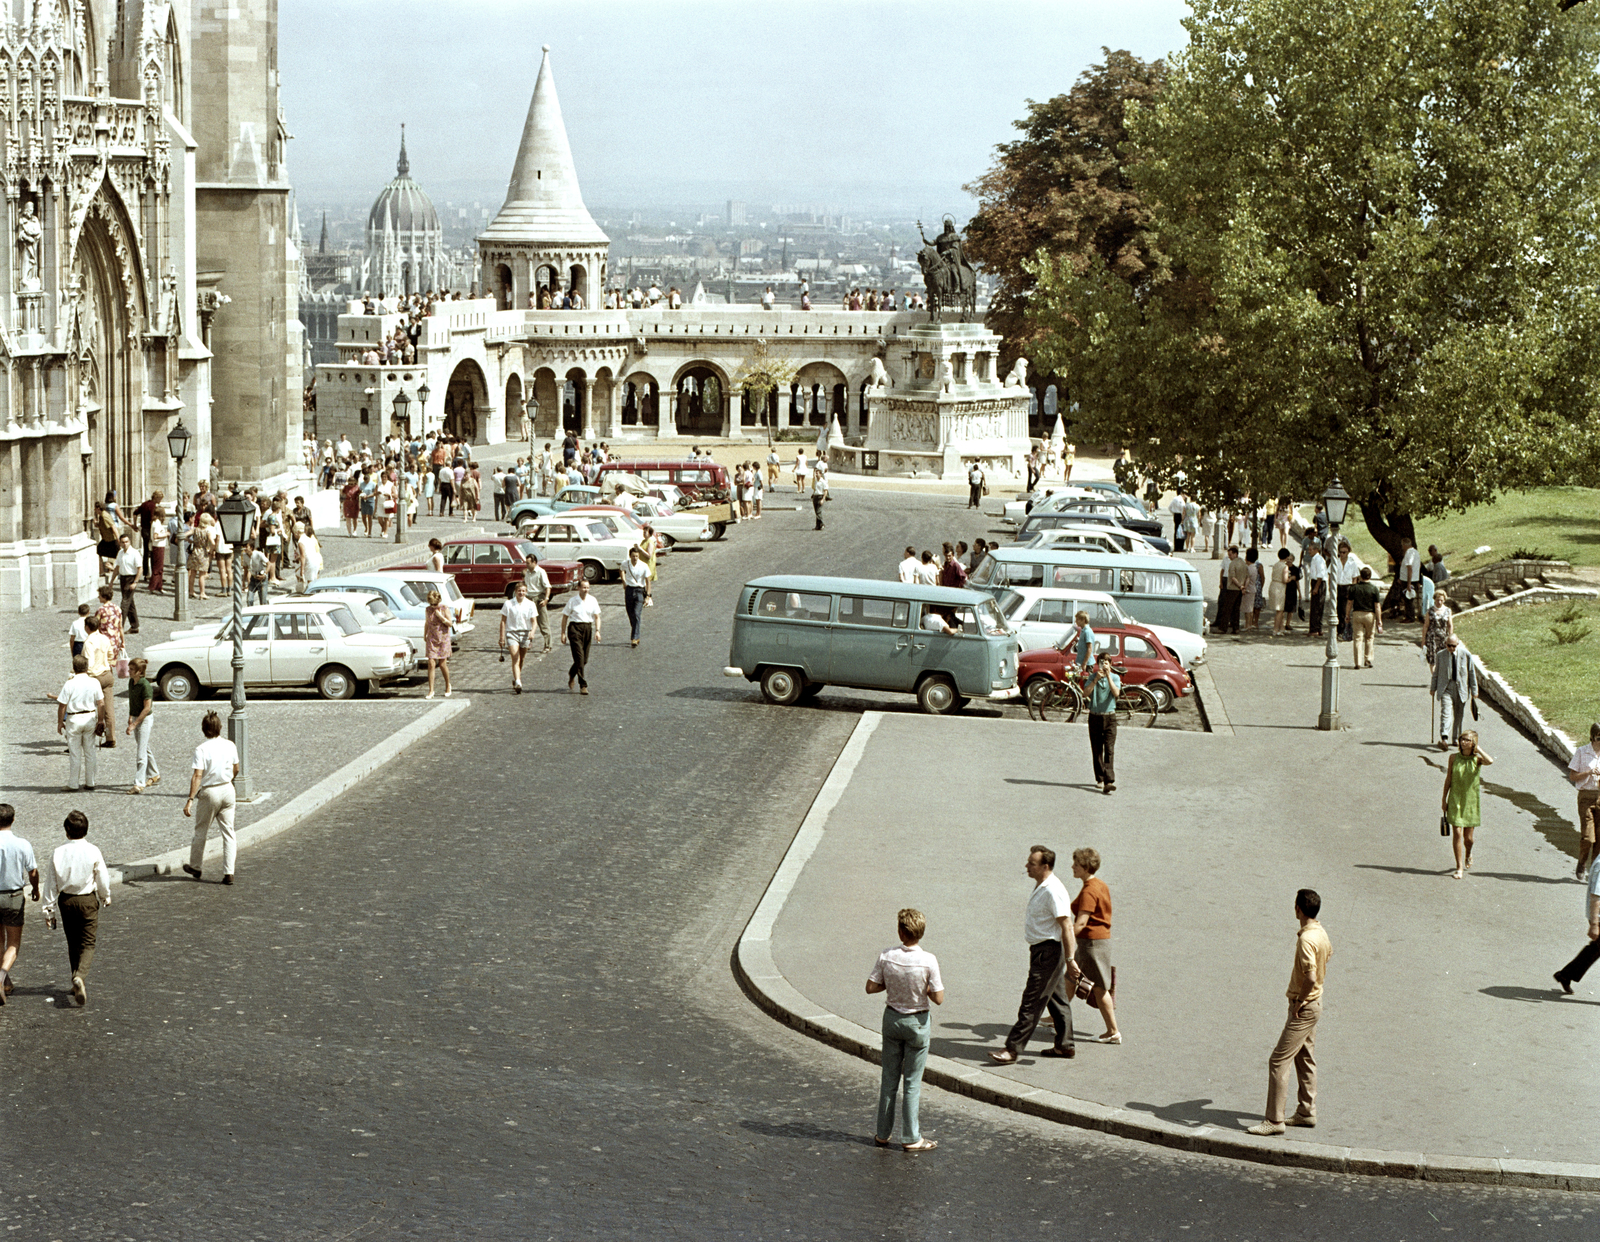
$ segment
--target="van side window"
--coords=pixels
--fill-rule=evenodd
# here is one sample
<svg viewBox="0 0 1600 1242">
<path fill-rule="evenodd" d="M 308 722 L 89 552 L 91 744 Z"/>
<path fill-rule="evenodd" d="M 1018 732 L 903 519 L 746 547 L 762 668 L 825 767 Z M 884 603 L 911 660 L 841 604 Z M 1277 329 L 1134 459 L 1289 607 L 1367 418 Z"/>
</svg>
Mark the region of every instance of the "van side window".
<svg viewBox="0 0 1600 1242">
<path fill-rule="evenodd" d="M 1125 570 L 1121 572 L 1125 581 L 1124 590 L 1136 593 L 1160 595 L 1182 596 L 1186 593 L 1184 587 L 1185 576 L 1178 573 L 1136 570 Z"/>
<path fill-rule="evenodd" d="M 1086 587 L 1094 589 L 1111 590 L 1113 570 L 1095 567 L 1073 566 L 1055 566 L 1053 572 L 1051 585 L 1062 587 Z"/>
<path fill-rule="evenodd" d="M 826 622 L 830 620 L 832 599 L 831 595 L 767 590 L 762 592 L 757 611 L 760 616 L 778 619 L 802 620 Z"/>
<path fill-rule="evenodd" d="M 909 616 L 909 604 L 904 601 L 892 601 L 861 597 L 842 596 L 840 600 L 838 621 L 842 623 L 893 628 L 906 628 Z"/>
</svg>

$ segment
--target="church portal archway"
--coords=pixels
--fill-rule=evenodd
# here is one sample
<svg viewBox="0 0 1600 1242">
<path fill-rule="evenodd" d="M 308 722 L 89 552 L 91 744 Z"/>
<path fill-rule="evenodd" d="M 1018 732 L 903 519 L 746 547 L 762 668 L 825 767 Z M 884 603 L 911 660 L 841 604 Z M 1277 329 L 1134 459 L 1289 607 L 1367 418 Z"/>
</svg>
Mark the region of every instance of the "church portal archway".
<svg viewBox="0 0 1600 1242">
<path fill-rule="evenodd" d="M 444 430 L 466 443 L 481 443 L 490 406 L 487 383 L 482 369 L 475 361 L 468 359 L 460 362 L 452 373 L 445 396 L 444 415 Z"/>
</svg>

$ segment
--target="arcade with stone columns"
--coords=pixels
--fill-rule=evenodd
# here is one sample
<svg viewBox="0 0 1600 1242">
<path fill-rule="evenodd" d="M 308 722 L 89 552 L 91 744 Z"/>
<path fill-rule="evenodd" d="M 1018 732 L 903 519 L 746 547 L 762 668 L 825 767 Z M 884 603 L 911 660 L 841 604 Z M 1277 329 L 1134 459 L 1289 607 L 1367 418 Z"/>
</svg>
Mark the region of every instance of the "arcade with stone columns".
<svg viewBox="0 0 1600 1242">
<path fill-rule="evenodd" d="M 925 312 L 805 311 L 691 302 L 678 309 L 596 310 L 606 285 L 609 240 L 585 207 L 545 48 L 504 204 L 479 239 L 480 300 L 438 303 L 424 325 L 414 366 L 367 366 L 360 355 L 402 323 L 397 313 L 363 315 L 357 302 L 339 317 L 338 362 L 318 365 L 316 435 L 372 442 L 394 431 L 394 397 L 405 391 L 411 432 L 446 430 L 473 444 L 557 440 L 568 431 L 586 440 L 687 442 L 711 437 L 766 439 L 765 415 L 780 428 L 839 425 L 836 469 L 961 477 L 970 460 L 981 460 L 992 474 L 1020 474 L 1027 449 L 1027 389 L 1003 389 L 995 373 L 1000 340 L 977 325 L 945 325 L 956 332 L 948 349 L 934 344 Z M 898 441 L 888 411 L 897 395 L 914 393 L 946 410 L 939 438 Z M 740 376 L 765 357 L 794 367 L 794 381 L 768 404 L 739 392 Z M 944 398 L 932 395 L 918 378 L 930 364 L 940 380 L 947 360 L 961 374 Z M 570 289 L 583 298 L 582 310 L 539 309 Z"/>
</svg>

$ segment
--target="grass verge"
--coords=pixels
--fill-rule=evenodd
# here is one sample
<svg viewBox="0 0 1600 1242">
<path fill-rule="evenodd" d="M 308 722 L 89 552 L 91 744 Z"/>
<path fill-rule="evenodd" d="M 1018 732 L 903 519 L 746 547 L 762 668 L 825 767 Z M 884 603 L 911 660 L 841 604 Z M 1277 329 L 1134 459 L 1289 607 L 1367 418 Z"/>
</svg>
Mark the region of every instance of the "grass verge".
<svg viewBox="0 0 1600 1242">
<path fill-rule="evenodd" d="M 1418 546 L 1425 552 L 1430 543 L 1438 546 L 1453 574 L 1505 559 L 1516 550 L 1535 550 L 1580 566 L 1600 566 L 1600 489 L 1577 487 L 1547 487 L 1503 495 L 1492 504 L 1473 507 L 1464 514 L 1451 514 L 1443 518 L 1417 521 Z M 1380 570 L 1387 566 L 1387 556 L 1369 535 L 1357 507 L 1352 505 L 1344 531 L 1350 537 L 1353 550 L 1365 561 Z M 1486 545 L 1491 549 L 1480 555 L 1474 550 Z"/>
<path fill-rule="evenodd" d="M 1600 605 L 1532 604 L 1507 606 L 1455 618 L 1455 629 L 1465 643 L 1488 667 L 1505 677 L 1518 692 L 1530 698 L 1547 720 L 1579 742 L 1587 740 L 1589 723 L 1600 717 Z M 1587 626 L 1592 632 L 1575 642 L 1561 645 L 1552 632 L 1552 627 L 1572 633 Z M 1575 621 L 1563 624 L 1558 617 L 1575 616 Z"/>
</svg>

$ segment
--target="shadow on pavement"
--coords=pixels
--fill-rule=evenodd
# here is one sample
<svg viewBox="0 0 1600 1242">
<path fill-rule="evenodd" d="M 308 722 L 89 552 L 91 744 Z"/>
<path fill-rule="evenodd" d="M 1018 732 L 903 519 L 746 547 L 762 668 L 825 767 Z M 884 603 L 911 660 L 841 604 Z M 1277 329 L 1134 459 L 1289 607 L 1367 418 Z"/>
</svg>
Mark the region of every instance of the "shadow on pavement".
<svg viewBox="0 0 1600 1242">
<path fill-rule="evenodd" d="M 1564 995 L 1553 987 L 1539 989 L 1505 985 L 1498 985 L 1479 990 L 1483 994 L 1498 999 L 1502 999 L 1536 1003 L 1556 1002 L 1592 1006 L 1600 1006 L 1600 1001 L 1575 999 Z"/>
<path fill-rule="evenodd" d="M 1362 746 L 1381 746 L 1422 751 L 1436 751 L 1437 743 L 1411 743 L 1374 740 L 1361 742 Z"/>
<path fill-rule="evenodd" d="M 1569 876 L 1561 877 L 1552 877 L 1521 873 L 1510 873 L 1479 871 L 1474 871 L 1473 876 L 1529 883 L 1559 885 L 1567 885 L 1577 883 L 1574 877 Z"/>
<path fill-rule="evenodd" d="M 1494 796 L 1505 800 L 1534 817 L 1534 828 L 1552 845 L 1575 859 L 1579 842 L 1578 831 L 1572 822 L 1555 809 L 1531 793 L 1483 780 L 1481 789 Z"/>
<path fill-rule="evenodd" d="M 1407 874 L 1434 878 L 1450 876 L 1453 872 L 1454 867 L 1447 867 L 1440 869 L 1432 869 L 1374 864 L 1354 864 L 1355 868 L 1376 870 L 1398 874 Z"/>
<path fill-rule="evenodd" d="M 772 1123 L 745 1120 L 740 1122 L 741 1128 L 767 1137 L 797 1139 L 810 1142 L 836 1142 L 870 1147 L 874 1145 L 870 1136 L 820 1127 L 806 1122 Z"/>
<path fill-rule="evenodd" d="M 1097 794 L 1101 792 L 1101 788 L 1098 784 L 1078 782 L 1059 782 L 1027 778 L 1005 778 L 1005 783 L 1016 785 L 1023 785 L 1085 790 Z"/>
<path fill-rule="evenodd" d="M 1260 1110 L 1247 1112 L 1221 1108 L 1206 1108 L 1214 1102 L 1209 1098 L 1182 1101 L 1167 1105 L 1159 1105 L 1134 1101 L 1127 1102 L 1125 1107 L 1131 1110 L 1145 1111 L 1162 1120 L 1181 1125 L 1194 1127 L 1210 1125 L 1231 1129 L 1239 1129 L 1244 1122 L 1259 1120 Z"/>
<path fill-rule="evenodd" d="M 972 1039 L 957 1039 L 941 1034 L 930 1040 L 930 1052 L 955 1060 L 967 1060 L 989 1065 L 988 1053 L 997 1049 L 1011 1029 L 1011 1025 L 1006 1023 L 970 1024 L 950 1023 L 941 1025 L 941 1030 L 965 1030 L 971 1033 Z M 1034 1039 L 1049 1039 L 1048 1028 L 1041 1025 Z M 1021 1054 L 1021 1059 L 1027 1059 L 1030 1055 L 1025 1049 Z"/>
</svg>

